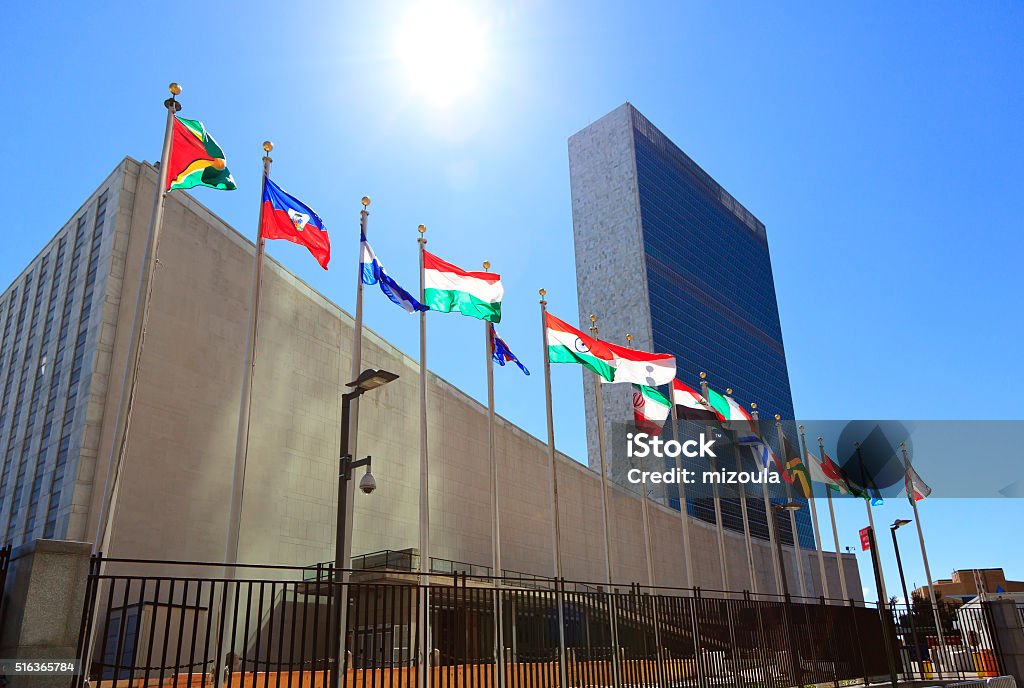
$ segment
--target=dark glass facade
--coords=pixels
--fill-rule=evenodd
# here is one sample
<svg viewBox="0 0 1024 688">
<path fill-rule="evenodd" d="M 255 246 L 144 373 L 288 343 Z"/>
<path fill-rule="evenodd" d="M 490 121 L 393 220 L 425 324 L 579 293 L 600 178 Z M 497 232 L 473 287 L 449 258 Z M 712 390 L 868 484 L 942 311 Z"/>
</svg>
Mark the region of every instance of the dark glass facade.
<svg viewBox="0 0 1024 688">
<path fill-rule="evenodd" d="M 680 379 L 697 389 L 700 370 L 708 373 L 710 385 L 723 392 L 729 387 L 740 404 L 756 403 L 766 417 L 795 418 L 765 227 L 638 112 L 631 109 L 638 195 L 654 350 L 675 353 Z M 763 499 L 753 495 L 747 499 L 752 535 L 768 539 Z M 739 499 L 723 499 L 723 523 L 727 528 L 743 531 Z M 713 523 L 715 518 L 712 500 L 700 498 L 688 499 L 688 511 L 693 516 Z M 797 512 L 797 528 L 801 545 L 813 548 L 815 542 L 808 509 Z M 785 544 L 793 543 L 787 514 L 776 529 Z M 770 425 L 762 428 L 764 436 L 775 444 L 776 432 Z M 746 451 L 740 450 L 746 468 L 752 460 Z M 772 497 L 782 499 L 785 493 L 775 486 Z M 734 459 L 729 457 L 726 468 L 734 468 Z M 789 431 L 790 440 L 796 440 L 795 432 Z"/>
</svg>

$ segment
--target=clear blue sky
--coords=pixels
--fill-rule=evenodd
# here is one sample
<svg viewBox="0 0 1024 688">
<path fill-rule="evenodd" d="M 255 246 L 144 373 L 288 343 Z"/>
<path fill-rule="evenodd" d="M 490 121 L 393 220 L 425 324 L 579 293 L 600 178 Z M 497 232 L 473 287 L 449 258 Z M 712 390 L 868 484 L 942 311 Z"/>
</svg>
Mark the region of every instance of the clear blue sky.
<svg viewBox="0 0 1024 688">
<path fill-rule="evenodd" d="M 498 370 L 498 411 L 540 437 L 545 433 L 536 289 L 547 287 L 551 311 L 571 321 L 576 315 L 566 137 L 629 99 L 767 225 L 797 413 L 801 418 L 1024 418 L 1020 271 L 1024 224 L 1021 163 L 1024 158 L 1024 5 L 998 0 L 989 3 L 921 2 L 864 5 L 700 3 L 500 2 L 467 3 L 470 29 L 441 46 L 465 45 L 456 70 L 478 65 L 459 83 L 431 71 L 434 44 L 419 45 L 413 28 L 431 24 L 410 3 L 238 2 L 179 5 L 136 3 L 17 3 L 6 9 L 0 93 L 8 194 L 0 283 L 7 285 L 124 155 L 154 161 L 159 155 L 167 82 L 182 82 L 183 115 L 202 119 L 222 144 L 240 189 L 231 193 L 198 190 L 195 196 L 249 236 L 255 232 L 262 140 L 274 140 L 274 178 L 319 211 L 332 233 L 332 270 L 323 273 L 304 250 L 273 241 L 269 253 L 342 306 L 352 308 L 360 196 L 372 196 L 370 231 L 377 253 L 400 282 L 416 287 L 415 226 L 426 223 L 430 249 L 469 269 L 489 258 L 507 286 L 501 335 L 536 373 Z M 1024 579 L 1021 537 L 1005 526 L 1024 521 L 1024 504 L 1017 500 L 971 501 L 931 499 L 923 506 L 935 575 L 947 576 L 954 567 L 1001 566 Z M 480 326 L 467 319 L 432 317 L 429 355 L 432 369 L 480 399 L 485 394 Z M 557 446 L 580 460 L 585 457 L 580 372 L 565 365 L 554 371 Z M 371 291 L 367 304 L 367 324 L 409 353 L 417 350 L 416 322 Z M 855 545 L 864 509 L 853 503 L 839 513 L 844 544 Z M 910 532 L 906 531 L 908 578 L 925 580 Z M 905 499 L 878 509 L 879 525 L 907 515 Z M 896 590 L 895 568 L 884 544 L 890 589 Z"/>
</svg>

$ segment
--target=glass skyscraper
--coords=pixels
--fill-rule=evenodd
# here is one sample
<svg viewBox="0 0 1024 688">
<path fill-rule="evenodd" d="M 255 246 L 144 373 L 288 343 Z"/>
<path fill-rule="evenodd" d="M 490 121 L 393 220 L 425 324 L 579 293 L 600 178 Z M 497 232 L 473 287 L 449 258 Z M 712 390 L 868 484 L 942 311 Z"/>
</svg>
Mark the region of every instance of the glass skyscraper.
<svg viewBox="0 0 1024 688">
<path fill-rule="evenodd" d="M 729 387 L 740 404 L 756 403 L 763 419 L 762 433 L 775 444 L 774 415 L 792 421 L 794 412 L 765 226 L 628 102 L 574 135 L 568 142 L 580 317 L 585 324 L 590 313 L 598 315 L 599 337 L 619 343 L 628 331 L 638 349 L 675 354 L 679 379 L 699 390 L 699 371 L 707 372 L 709 385 L 724 393 Z M 632 420 L 631 391 L 624 385 L 603 386 L 606 427 Z M 588 445 L 592 465 L 597 455 L 597 433 L 592 376 L 585 375 Z M 749 493 L 748 509 L 752 535 L 764 539 L 768 538 L 763 499 Z M 743 529 L 736 491 L 723 493 L 723 524 L 731 530 Z M 714 506 L 710 499 L 688 496 L 690 516 L 714 523 Z M 810 515 L 805 508 L 797 514 L 800 546 L 815 547 Z M 776 530 L 785 544 L 793 542 L 787 515 Z M 790 441 L 799 442 L 791 422 L 786 428 Z M 782 498 L 785 494 L 776 487 L 771 494 Z M 678 498 L 667 501 L 678 509 Z"/>
</svg>

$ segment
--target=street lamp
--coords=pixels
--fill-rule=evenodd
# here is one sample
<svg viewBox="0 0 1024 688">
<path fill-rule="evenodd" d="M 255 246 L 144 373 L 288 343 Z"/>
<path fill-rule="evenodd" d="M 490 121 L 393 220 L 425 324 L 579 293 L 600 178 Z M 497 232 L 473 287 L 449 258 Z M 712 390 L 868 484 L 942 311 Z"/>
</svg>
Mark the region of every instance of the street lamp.
<svg viewBox="0 0 1024 688">
<path fill-rule="evenodd" d="M 918 639 L 914 610 L 912 601 L 908 594 L 896 535 L 896 531 L 900 528 L 911 523 L 911 520 L 903 519 L 896 519 L 890 528 L 900 579 L 905 604 L 907 605 L 907 615 L 910 621 L 912 639 L 914 646 L 914 657 L 919 663 L 922 659 L 921 654 L 921 648 Z"/>
<path fill-rule="evenodd" d="M 784 597 L 789 598 L 789 589 L 781 543 L 781 538 L 776 538 L 776 544 L 782 579 Z M 794 512 L 801 509 L 802 505 L 794 501 L 790 501 L 783 504 L 776 504 L 772 505 L 772 510 L 777 513 L 786 512 Z"/>
<path fill-rule="evenodd" d="M 352 469 L 365 466 L 366 470 L 359 483 L 360 490 L 367 495 L 376 489 L 376 482 L 370 470 L 371 456 L 354 461 L 349 447 L 350 435 L 350 403 L 366 392 L 382 386 L 397 379 L 398 375 L 385 370 L 367 369 L 362 372 L 356 380 L 347 384 L 351 390 L 342 394 L 342 405 L 336 534 L 336 548 L 333 581 L 336 612 L 333 616 L 336 657 L 335 670 L 331 678 L 331 687 L 336 688 L 340 685 L 340 677 L 343 667 L 347 605 L 347 595 L 340 584 L 344 582 L 346 539 L 346 523 L 348 516 L 348 484 L 352 477 Z"/>
<path fill-rule="evenodd" d="M 338 503 L 336 533 L 335 575 L 336 580 L 341 570 L 346 569 L 345 552 L 346 523 L 348 516 L 348 484 L 352 476 L 352 469 L 365 466 L 366 471 L 359 483 L 360 490 L 367 495 L 376 490 L 376 482 L 370 470 L 371 464 L 371 456 L 354 461 L 349 448 L 350 438 L 350 403 L 366 392 L 382 386 L 397 379 L 398 375 L 385 370 L 367 369 L 362 372 L 356 380 L 346 385 L 352 389 L 342 395 L 342 407 L 338 494 Z"/>
<path fill-rule="evenodd" d="M 796 641 L 794 625 L 791 615 L 790 601 L 791 601 L 781 542 L 781 538 L 776 538 L 776 544 L 783 587 L 785 607 L 785 616 L 789 638 L 791 670 L 791 677 L 795 685 L 802 685 L 798 646 Z M 799 502 L 790 501 L 785 503 L 772 505 L 772 510 L 777 513 L 786 512 L 795 512 L 803 507 Z"/>
</svg>

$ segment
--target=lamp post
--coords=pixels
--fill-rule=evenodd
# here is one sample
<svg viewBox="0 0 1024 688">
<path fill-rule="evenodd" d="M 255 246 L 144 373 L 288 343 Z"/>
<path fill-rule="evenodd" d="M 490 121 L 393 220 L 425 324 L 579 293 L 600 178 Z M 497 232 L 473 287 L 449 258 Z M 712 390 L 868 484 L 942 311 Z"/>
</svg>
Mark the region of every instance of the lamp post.
<svg viewBox="0 0 1024 688">
<path fill-rule="evenodd" d="M 336 610 L 334 617 L 336 632 L 334 646 L 338 652 L 331 685 L 335 688 L 340 685 L 340 679 L 343 669 L 347 598 L 344 588 L 344 572 L 348 567 L 345 538 L 349 507 L 348 500 L 348 482 L 352 479 L 352 469 L 365 466 L 366 471 L 359 483 L 360 490 L 368 495 L 376 489 L 376 482 L 370 470 L 371 456 L 355 461 L 350 452 L 350 404 L 364 393 L 398 379 L 398 375 L 384 370 L 366 369 L 355 380 L 346 385 L 352 389 L 342 395 L 342 405 L 336 534 L 336 546 L 333 579 Z"/>
<path fill-rule="evenodd" d="M 896 535 L 896 531 L 903 526 L 907 525 L 913 521 L 904 519 L 897 519 L 890 527 L 904 600 L 907 607 L 907 615 L 910 621 L 912 641 L 914 646 L 914 655 L 919 663 L 923 659 L 920 655 L 921 650 L 916 629 L 916 624 L 914 610 L 912 601 L 908 594 Z"/>
<path fill-rule="evenodd" d="M 799 660 L 799 650 L 796 640 L 795 630 L 791 612 L 791 600 L 780 538 L 776 538 L 776 543 L 783 589 L 785 608 L 785 617 L 790 646 L 791 678 L 795 686 L 802 686 L 801 672 Z M 803 507 L 797 502 L 789 501 L 783 504 L 772 505 L 773 512 L 795 512 Z"/>
<path fill-rule="evenodd" d="M 786 573 L 785 564 L 781 542 L 781 538 L 776 538 L 777 553 L 780 565 L 783 591 L 784 596 L 788 598 L 790 593 Z M 776 512 L 795 512 L 803 507 L 798 502 L 790 501 L 783 504 L 778 504 L 772 505 L 772 510 Z"/>
</svg>

